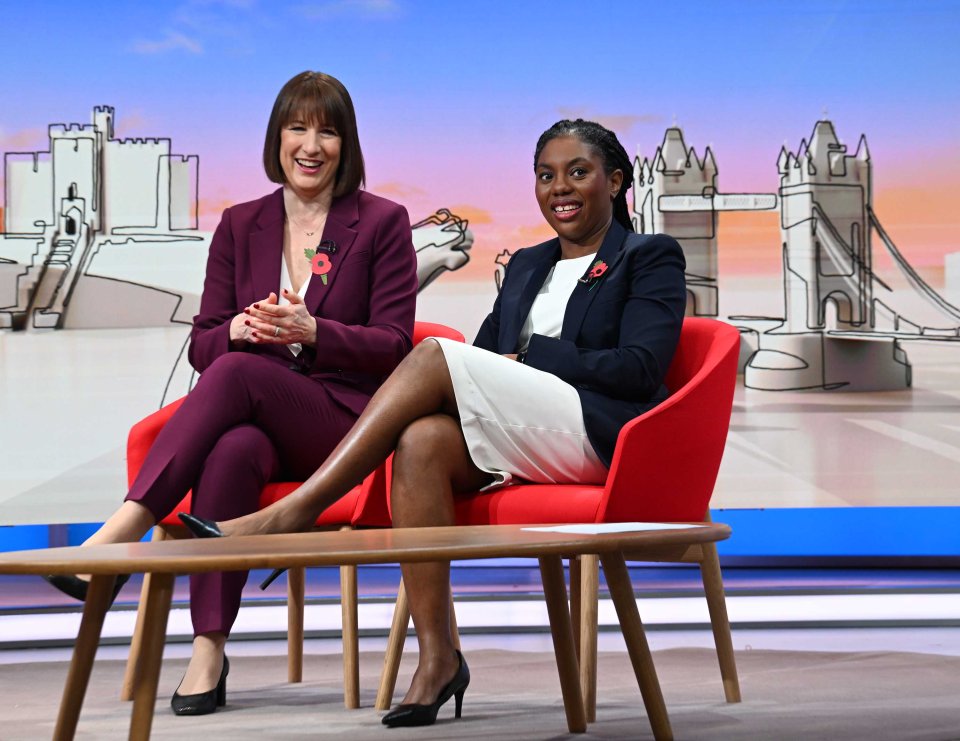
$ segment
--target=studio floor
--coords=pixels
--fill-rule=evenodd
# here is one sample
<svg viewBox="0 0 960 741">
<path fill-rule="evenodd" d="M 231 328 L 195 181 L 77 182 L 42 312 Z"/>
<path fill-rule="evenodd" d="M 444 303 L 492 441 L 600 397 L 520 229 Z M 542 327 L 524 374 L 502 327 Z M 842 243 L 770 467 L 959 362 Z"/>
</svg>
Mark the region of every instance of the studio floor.
<svg viewBox="0 0 960 741">
<path fill-rule="evenodd" d="M 869 741 L 948 741 L 960 738 L 960 619 L 960 573 L 948 571 L 727 570 L 728 600 L 743 701 L 726 704 L 702 601 L 687 570 L 633 569 L 639 605 L 676 738 L 720 741 L 842 738 Z M 303 684 L 287 683 L 282 590 L 246 604 L 228 648 L 231 664 L 226 707 L 211 717 L 175 718 L 167 706 L 190 654 L 189 623 L 183 603 L 176 604 L 165 649 L 152 738 L 295 739 L 332 735 L 361 739 L 386 739 L 374 703 L 392 605 L 384 592 L 395 576 L 388 569 L 361 577 L 360 709 L 343 708 L 339 607 L 331 594 L 336 578 L 313 569 L 308 584 L 307 633 L 305 651 Z M 653 738 L 622 639 L 608 604 L 600 603 L 597 719 L 582 736 L 568 735 L 542 600 L 523 568 L 499 570 L 475 569 L 457 585 L 457 615 L 472 676 L 461 721 L 445 706 L 435 726 L 427 729 L 390 731 L 390 738 L 644 739 Z M 79 616 L 75 605 L 30 606 L 26 603 L 49 602 L 49 587 L 35 579 L 6 577 L 0 593 L 21 595 L 21 605 L 0 608 L 0 679 L 6 698 L 0 710 L 0 737 L 7 741 L 50 737 Z M 127 653 L 128 624 L 115 624 L 99 650 L 77 733 L 79 739 L 118 739 L 126 734 L 131 706 L 117 699 Z M 137 591 L 131 582 L 108 617 L 132 618 Z M 410 638 L 402 663 L 396 702 L 416 664 L 416 641 Z M 187 585 L 178 579 L 178 603 Z"/>
</svg>

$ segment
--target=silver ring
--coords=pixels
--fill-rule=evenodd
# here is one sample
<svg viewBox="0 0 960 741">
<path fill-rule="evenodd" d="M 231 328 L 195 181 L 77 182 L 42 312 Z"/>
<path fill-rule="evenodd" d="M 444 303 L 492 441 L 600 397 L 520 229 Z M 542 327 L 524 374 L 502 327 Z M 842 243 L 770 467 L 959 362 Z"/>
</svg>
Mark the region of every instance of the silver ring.
<svg viewBox="0 0 960 741">
<path fill-rule="evenodd" d="M 275 329 L 274 337 L 278 337 L 280 334 L 281 329 L 278 325 Z"/>
</svg>

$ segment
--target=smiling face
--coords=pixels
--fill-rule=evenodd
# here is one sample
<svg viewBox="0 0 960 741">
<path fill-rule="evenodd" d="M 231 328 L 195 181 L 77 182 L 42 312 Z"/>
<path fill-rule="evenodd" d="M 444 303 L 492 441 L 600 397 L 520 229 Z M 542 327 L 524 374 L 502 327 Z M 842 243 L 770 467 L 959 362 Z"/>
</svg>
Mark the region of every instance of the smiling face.
<svg viewBox="0 0 960 741">
<path fill-rule="evenodd" d="M 340 162 L 342 140 L 336 130 L 330 126 L 303 120 L 295 117 L 280 129 L 279 161 L 287 184 L 303 199 L 312 199 L 333 191 Z"/>
<path fill-rule="evenodd" d="M 575 248 L 576 252 L 585 254 L 599 248 L 613 217 L 613 199 L 622 186 L 622 171 L 616 170 L 607 176 L 602 158 L 588 145 L 575 136 L 560 136 L 549 141 L 543 148 L 535 165 L 537 200 L 544 217 L 560 238 L 562 248 Z"/>
</svg>

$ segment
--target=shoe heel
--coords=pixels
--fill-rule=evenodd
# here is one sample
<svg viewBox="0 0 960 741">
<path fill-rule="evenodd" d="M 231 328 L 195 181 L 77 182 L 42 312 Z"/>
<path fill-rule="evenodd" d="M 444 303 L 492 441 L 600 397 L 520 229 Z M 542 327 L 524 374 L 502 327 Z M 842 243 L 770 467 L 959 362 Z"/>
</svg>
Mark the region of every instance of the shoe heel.
<svg viewBox="0 0 960 741">
<path fill-rule="evenodd" d="M 283 568 L 281 569 L 276 569 L 261 583 L 259 589 L 264 590 L 274 581 L 282 574 L 288 569 Z"/>
<path fill-rule="evenodd" d="M 223 665 L 220 680 L 217 686 L 217 694 L 216 698 L 218 707 L 222 707 L 226 705 L 226 683 L 229 672 L 229 660 L 224 653 L 223 661 Z"/>
<path fill-rule="evenodd" d="M 455 694 L 455 718 L 460 720 L 462 712 L 462 707 L 465 688 Z"/>
</svg>

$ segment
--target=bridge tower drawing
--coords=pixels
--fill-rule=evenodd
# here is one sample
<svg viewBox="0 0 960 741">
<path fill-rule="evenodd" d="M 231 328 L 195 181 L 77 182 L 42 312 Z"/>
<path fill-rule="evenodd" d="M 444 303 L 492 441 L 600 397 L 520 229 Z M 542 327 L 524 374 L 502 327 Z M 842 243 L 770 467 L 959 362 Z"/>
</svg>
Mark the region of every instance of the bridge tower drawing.
<svg viewBox="0 0 960 741">
<path fill-rule="evenodd" d="M 683 248 L 686 261 L 687 315 L 715 317 L 719 314 L 717 248 L 717 230 L 720 211 L 737 211 L 774 210 L 778 204 L 774 194 L 720 194 L 717 189 L 718 169 L 712 149 L 708 145 L 701 160 L 692 146 L 687 148 L 681 128 L 675 126 L 667 129 L 662 143 L 657 149 L 652 160 L 636 158 L 634 164 L 634 228 L 639 233 L 667 233 L 677 239 Z"/>
<path fill-rule="evenodd" d="M 716 316 L 718 311 L 717 263 L 717 214 L 715 210 L 677 210 L 662 207 L 674 196 L 691 196 L 698 199 L 709 199 L 715 193 L 717 168 L 711 149 L 707 147 L 701 161 L 692 147 L 687 148 L 680 128 L 674 127 L 667 130 L 664 140 L 651 160 L 636 158 L 634 170 L 634 225 L 637 233 L 666 233 L 678 239 L 683 245 L 687 266 L 687 315 Z"/>
<path fill-rule="evenodd" d="M 861 135 L 853 154 L 841 143 L 830 120 L 817 121 L 809 142 L 802 141 L 796 153 L 782 149 L 778 159 L 781 245 L 783 270 L 784 316 L 763 327 L 773 318 L 731 317 L 740 327 L 747 348 L 752 351 L 743 368 L 746 387 L 773 390 L 812 389 L 891 390 L 911 387 L 913 373 L 903 344 L 910 341 L 960 342 L 960 312 L 924 280 L 894 243 L 873 209 L 872 163 L 865 135 Z M 874 240 L 891 255 L 892 269 L 906 279 L 895 288 L 894 275 L 881 275 L 874 262 Z"/>
<path fill-rule="evenodd" d="M 912 386 L 911 367 L 902 343 L 910 341 L 960 342 L 960 312 L 925 281 L 898 248 L 873 211 L 872 162 L 864 134 L 852 155 L 840 141 L 830 120 L 817 121 L 809 141 L 803 140 L 795 153 L 782 148 L 777 163 L 779 186 L 775 193 L 721 193 L 718 189 L 718 166 L 709 146 L 700 161 L 677 127 L 669 128 L 652 160 L 637 158 L 635 165 L 634 222 L 638 233 L 667 232 L 676 237 L 683 247 L 688 267 L 688 314 L 718 316 L 717 285 L 718 213 L 725 211 L 775 211 L 779 213 L 780 251 L 782 258 L 783 316 L 728 316 L 742 332 L 741 361 L 746 387 L 768 390 L 829 389 L 862 390 L 893 390 Z M 874 240 L 890 254 L 894 268 L 906 279 L 895 289 L 893 279 L 879 275 L 874 265 Z"/>
<path fill-rule="evenodd" d="M 796 155 L 783 148 L 779 158 L 781 231 L 783 242 L 783 270 L 786 301 L 786 329 L 793 331 L 827 329 L 827 308 L 833 306 L 836 312 L 830 328 L 850 330 L 874 327 L 871 233 L 868 212 L 871 201 L 871 164 L 865 136 L 861 136 L 856 154 L 849 155 L 845 146 L 839 142 L 831 122 L 818 120 L 809 144 L 803 140 Z"/>
</svg>

